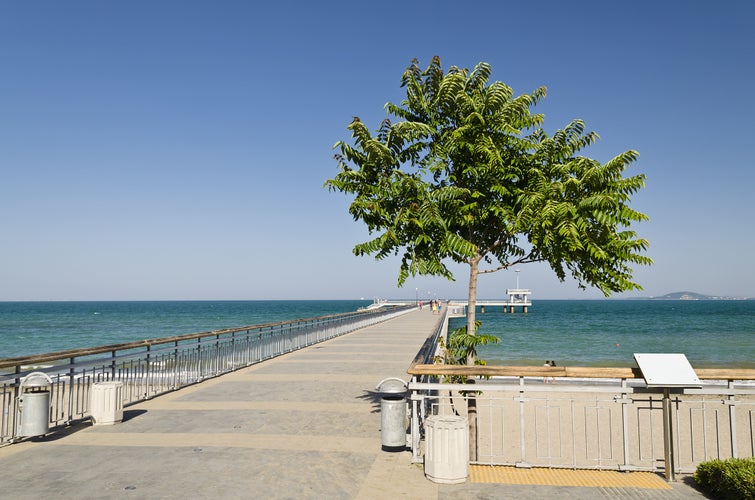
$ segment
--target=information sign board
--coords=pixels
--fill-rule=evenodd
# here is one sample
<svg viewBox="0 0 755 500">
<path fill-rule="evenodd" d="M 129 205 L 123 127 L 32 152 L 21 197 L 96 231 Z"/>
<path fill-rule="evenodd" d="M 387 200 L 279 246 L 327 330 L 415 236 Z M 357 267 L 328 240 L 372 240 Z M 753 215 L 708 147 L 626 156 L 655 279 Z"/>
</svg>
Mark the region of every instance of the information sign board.
<svg viewBox="0 0 755 500">
<path fill-rule="evenodd" d="M 650 353 L 635 353 L 634 357 L 640 369 L 648 387 L 656 387 L 679 388 L 687 387 L 691 388 L 696 387 L 703 387 L 700 380 L 684 354 Z"/>
</svg>

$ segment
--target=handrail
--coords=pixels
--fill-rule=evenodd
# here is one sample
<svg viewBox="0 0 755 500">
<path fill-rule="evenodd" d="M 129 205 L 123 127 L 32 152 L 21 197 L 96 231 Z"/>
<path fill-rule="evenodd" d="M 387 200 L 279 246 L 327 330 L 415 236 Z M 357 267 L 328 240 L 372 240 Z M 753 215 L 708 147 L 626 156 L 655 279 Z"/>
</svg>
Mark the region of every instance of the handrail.
<svg viewBox="0 0 755 500">
<path fill-rule="evenodd" d="M 75 357 L 89 356 L 103 353 L 155 346 L 213 336 L 230 334 L 254 329 L 273 328 L 279 326 L 352 317 L 362 317 L 380 312 L 374 310 L 368 311 L 362 311 L 352 312 L 275 322 L 186 334 L 168 337 L 155 338 L 116 344 L 59 351 L 35 355 L 9 358 L 0 358 L 0 368 L 14 367 L 20 365 L 27 365 L 53 361 Z"/>
<path fill-rule="evenodd" d="M 479 377 L 502 376 L 564 377 L 581 378 L 599 378 L 639 379 L 643 378 L 640 369 L 636 367 L 571 367 L 567 366 L 559 367 L 530 366 L 488 365 L 476 365 L 472 366 L 460 365 L 418 364 L 413 366 L 406 372 L 411 375 L 430 375 Z M 706 380 L 755 380 L 755 369 L 738 368 L 728 369 L 711 369 L 700 368 L 694 370 L 698 378 Z"/>
<path fill-rule="evenodd" d="M 382 322 L 414 310 L 413 305 L 352 312 L 305 319 L 264 324 L 137 341 L 111 345 L 69 350 L 39 355 L 0 359 L 0 395 L 0 446 L 14 442 L 22 431 L 20 425 L 29 414 L 20 413 L 21 380 L 30 370 L 44 373 L 51 378 L 48 424 L 53 428 L 89 417 L 89 400 L 94 382 L 120 381 L 124 384 L 120 399 L 124 406 L 162 394 L 287 353 Z"/>
<path fill-rule="evenodd" d="M 416 366 L 428 366 L 425 364 L 433 361 L 438 347 L 438 340 L 446 336 L 448 325 L 448 319 L 449 309 L 445 308 L 442 312 L 442 316 L 439 318 L 439 322 L 435 330 L 428 336 L 423 344 L 420 348 L 410 366 L 410 370 L 406 373 L 411 373 L 411 369 Z"/>
</svg>

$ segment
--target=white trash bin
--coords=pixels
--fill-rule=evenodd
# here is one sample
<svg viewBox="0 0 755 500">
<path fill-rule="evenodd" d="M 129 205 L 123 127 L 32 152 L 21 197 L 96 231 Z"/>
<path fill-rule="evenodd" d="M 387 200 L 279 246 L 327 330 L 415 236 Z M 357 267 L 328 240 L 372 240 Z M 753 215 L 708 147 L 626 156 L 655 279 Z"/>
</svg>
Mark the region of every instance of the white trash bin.
<svg viewBox="0 0 755 500">
<path fill-rule="evenodd" d="M 426 449 L 425 456 L 425 473 L 427 478 L 436 483 L 455 484 L 465 482 L 469 476 L 469 441 L 468 418 L 460 416 L 447 416 L 436 415 L 426 418 L 425 423 Z"/>
<path fill-rule="evenodd" d="M 123 420 L 123 404 L 122 399 L 123 383 L 120 381 L 108 381 L 104 382 L 97 382 L 92 385 L 90 407 L 91 420 L 94 425 L 112 425 Z"/>
</svg>

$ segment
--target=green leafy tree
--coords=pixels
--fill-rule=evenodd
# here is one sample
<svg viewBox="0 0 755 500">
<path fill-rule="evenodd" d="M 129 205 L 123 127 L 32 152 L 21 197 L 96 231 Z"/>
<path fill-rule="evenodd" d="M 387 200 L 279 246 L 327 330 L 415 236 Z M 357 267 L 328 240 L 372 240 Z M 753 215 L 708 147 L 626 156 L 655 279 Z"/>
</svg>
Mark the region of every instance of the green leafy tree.
<svg viewBox="0 0 755 500">
<path fill-rule="evenodd" d="M 631 264 L 648 265 L 653 261 L 643 254 L 649 244 L 632 230 L 630 225 L 648 218 L 629 207 L 630 196 L 644 186 L 645 175 L 622 176 L 639 154 L 629 150 L 604 163 L 577 154 L 599 137 L 593 132 L 586 132 L 582 121 L 576 119 L 550 136 L 542 128 L 543 116 L 531 110 L 547 94 L 544 87 L 518 97 L 502 82 L 489 83 L 491 67 L 481 62 L 471 71 L 452 67 L 445 73 L 437 56 L 423 72 L 415 59 L 400 79 L 407 96 L 400 104 L 386 103 L 386 110 L 394 119 L 385 119 L 374 134 L 356 117 L 349 126 L 353 143 L 336 142 L 339 173 L 325 184 L 331 189 L 355 195 L 349 210 L 354 219 L 363 221 L 373 238 L 354 247 L 355 255 L 372 254 L 378 259 L 401 254 L 398 282 L 401 286 L 410 275 L 435 275 L 454 279 L 447 262 L 463 263 L 469 266 L 467 336 L 476 334 L 475 308 L 479 275 L 533 262 L 547 262 L 561 281 L 571 275 L 581 288 L 596 287 L 606 294 L 642 288 L 633 281 Z M 474 348 L 468 354 L 467 364 L 474 364 Z"/>
<path fill-rule="evenodd" d="M 542 128 L 543 116 L 531 110 L 547 94 L 544 87 L 518 97 L 502 82 L 489 83 L 491 67 L 481 62 L 471 71 L 452 67 L 445 73 L 437 56 L 423 72 L 415 59 L 402 75 L 401 84 L 406 90 L 406 98 L 398 105 L 388 102 L 385 109 L 395 120 L 385 119 L 374 134 L 356 117 L 349 126 L 353 143 L 336 142 L 339 173 L 325 184 L 331 189 L 355 195 L 349 209 L 355 220 L 363 220 L 373 238 L 354 247 L 355 255 L 372 254 L 378 259 L 401 254 L 398 282 L 401 286 L 410 275 L 436 275 L 454 279 L 446 263 L 452 262 L 469 265 L 467 327 L 452 340 L 456 360 L 462 346 L 469 366 L 476 363 L 476 347 L 487 341 L 477 335 L 476 304 L 478 275 L 533 262 L 547 262 L 561 281 L 573 276 L 580 287 L 595 286 L 605 294 L 642 288 L 633 281 L 631 264 L 648 265 L 653 261 L 643 254 L 649 244 L 631 229 L 631 224 L 648 218 L 629 207 L 630 196 L 644 186 L 645 175 L 622 176 L 639 154 L 629 150 L 604 163 L 577 154 L 599 137 L 593 132 L 586 132 L 582 121 L 576 119 L 550 136 Z M 476 460 L 476 405 L 474 396 L 469 396 L 470 458 Z"/>
</svg>

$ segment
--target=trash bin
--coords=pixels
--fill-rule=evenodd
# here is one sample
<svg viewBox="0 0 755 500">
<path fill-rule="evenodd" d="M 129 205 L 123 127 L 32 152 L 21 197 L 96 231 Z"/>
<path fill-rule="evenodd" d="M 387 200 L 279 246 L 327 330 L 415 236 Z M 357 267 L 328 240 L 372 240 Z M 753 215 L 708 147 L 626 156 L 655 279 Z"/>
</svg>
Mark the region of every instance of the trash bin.
<svg viewBox="0 0 755 500">
<path fill-rule="evenodd" d="M 105 381 L 92 384 L 92 388 L 90 402 L 90 414 L 93 425 L 112 425 L 123 420 L 123 404 L 122 400 L 123 382 L 119 381 Z"/>
<path fill-rule="evenodd" d="M 407 383 L 399 378 L 386 378 L 377 385 L 376 390 L 382 394 L 381 403 L 381 442 L 383 451 L 401 451 L 406 449 L 407 441 L 407 403 L 405 398 L 407 390 Z"/>
<path fill-rule="evenodd" d="M 469 475 L 469 441 L 468 418 L 460 416 L 446 416 L 437 415 L 428 417 L 425 421 L 426 449 L 425 458 L 425 473 L 426 477 L 436 483 L 455 484 L 465 482 Z"/>
<path fill-rule="evenodd" d="M 18 399 L 19 425 L 17 435 L 21 437 L 30 437 L 43 435 L 49 433 L 50 399 L 50 392 L 53 380 L 46 374 L 42 372 L 33 372 L 22 378 L 19 388 L 20 393 Z"/>
</svg>

